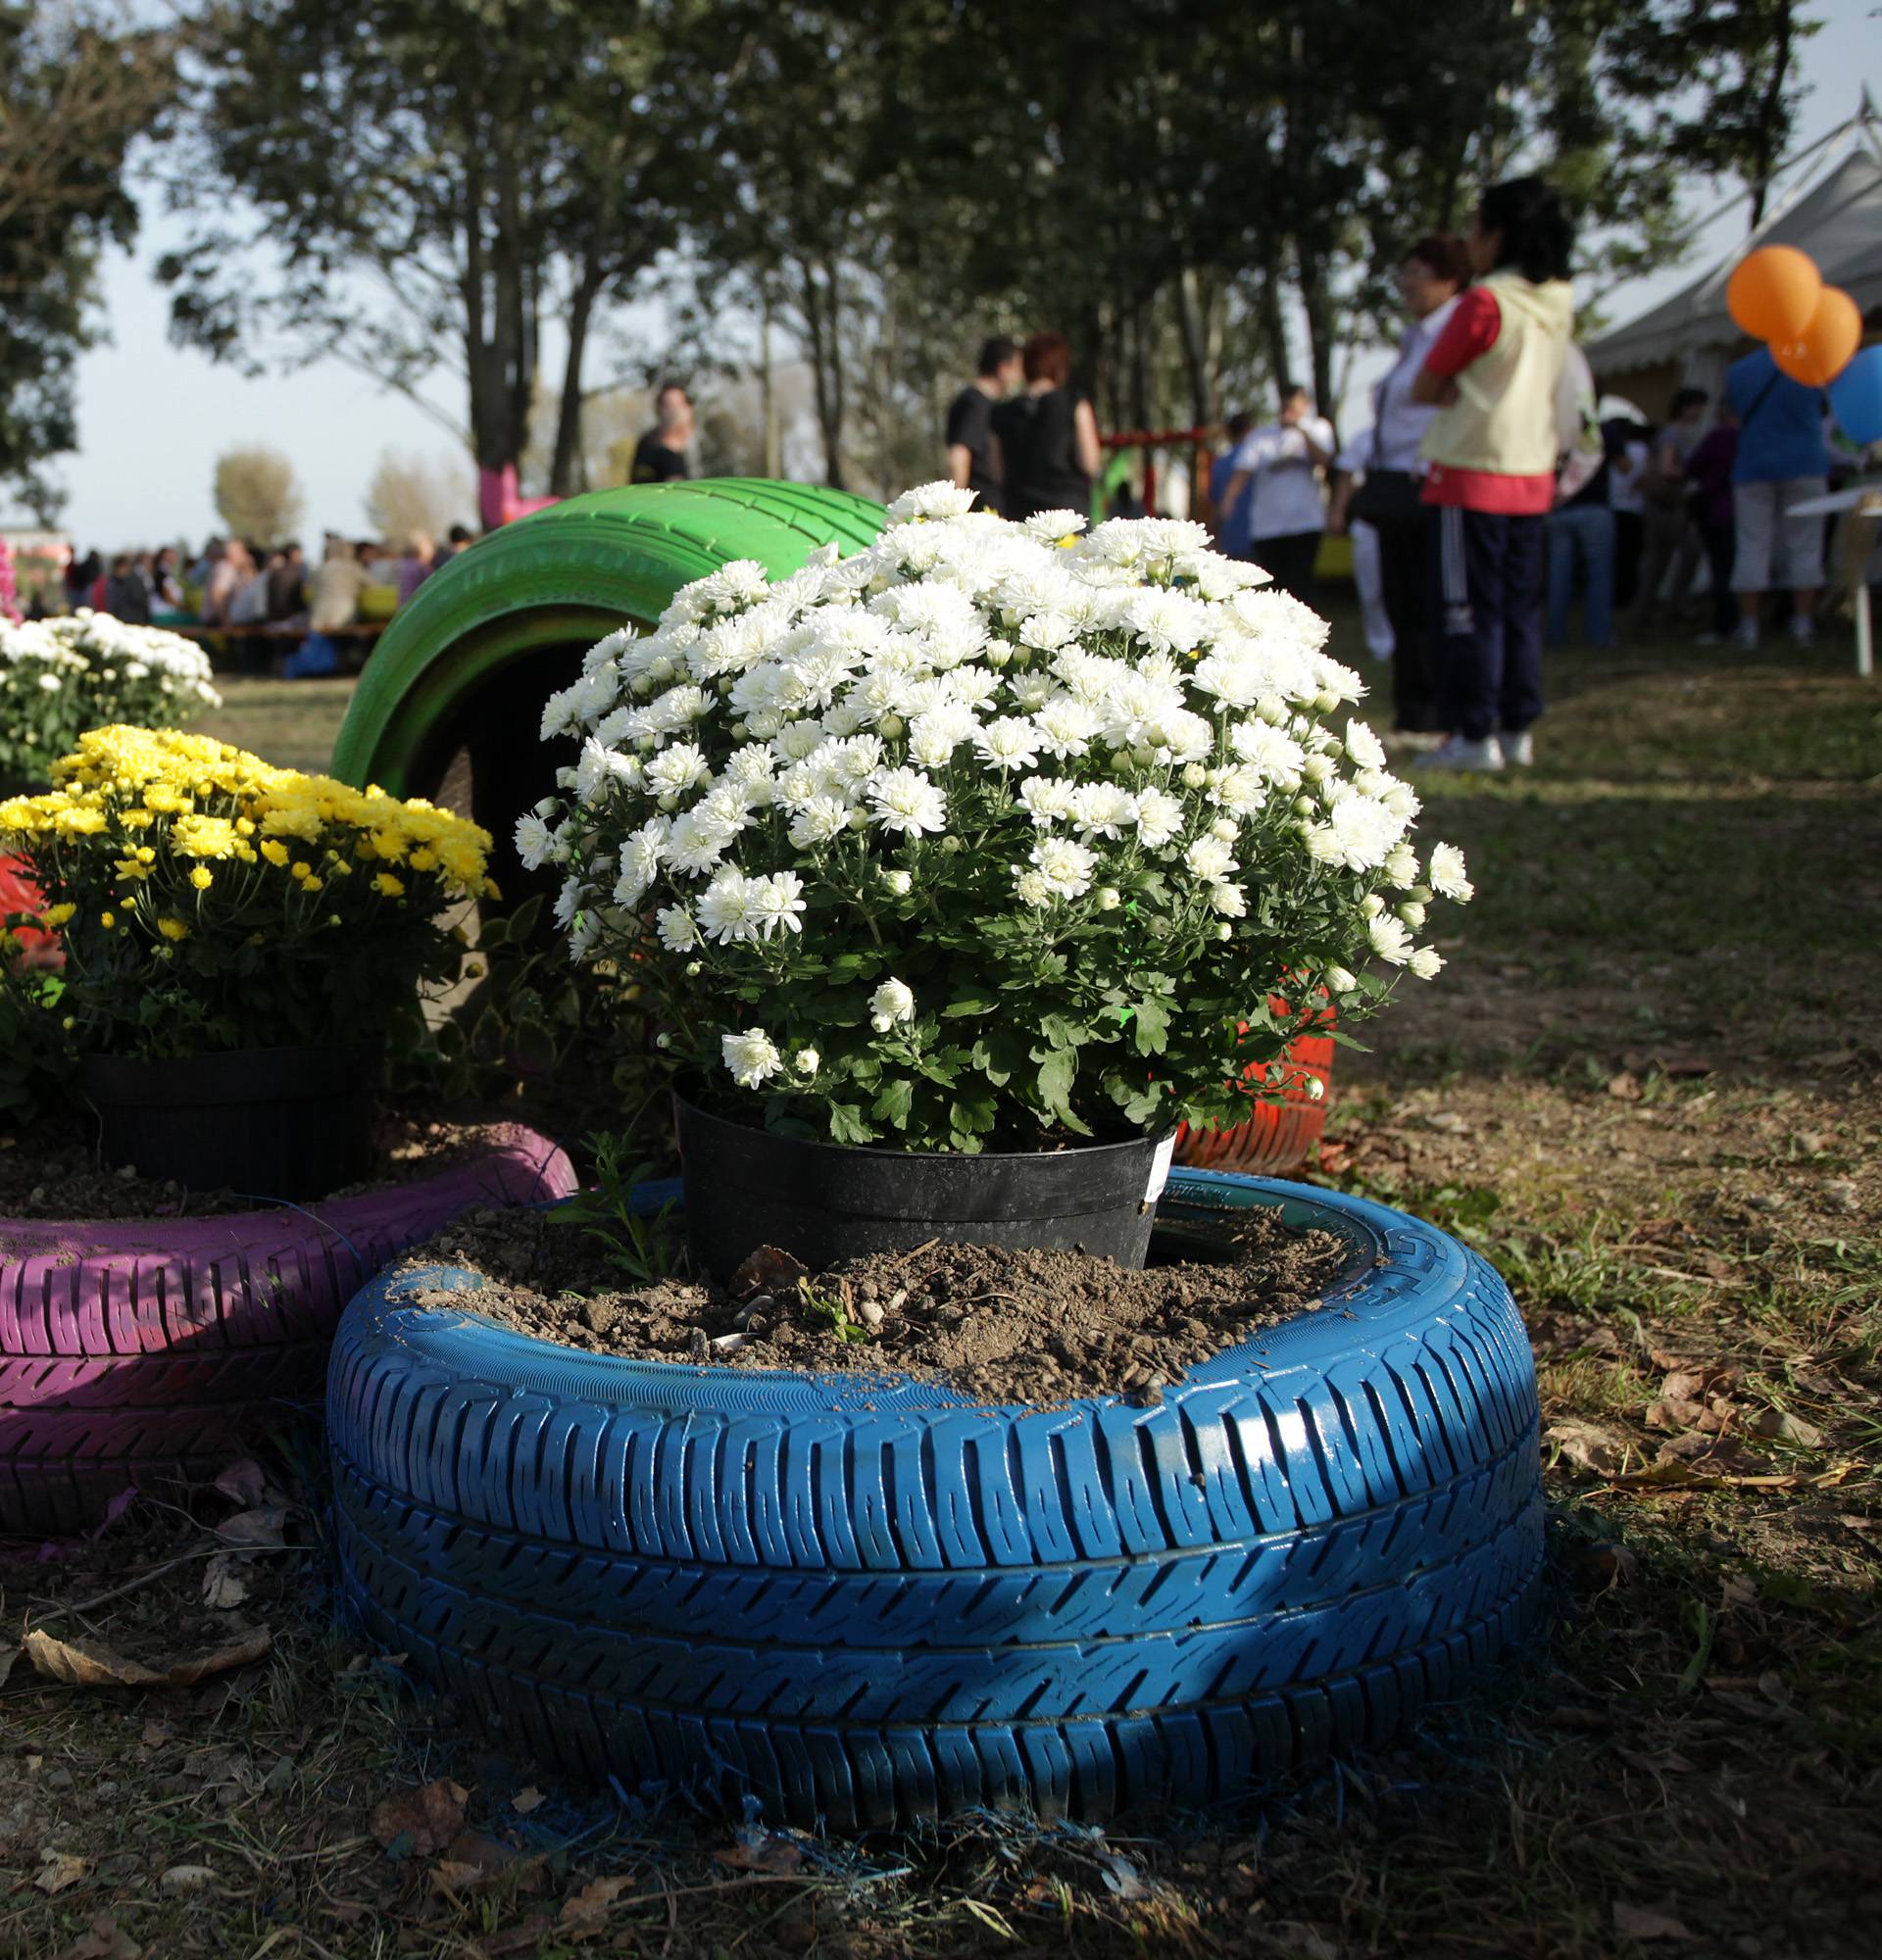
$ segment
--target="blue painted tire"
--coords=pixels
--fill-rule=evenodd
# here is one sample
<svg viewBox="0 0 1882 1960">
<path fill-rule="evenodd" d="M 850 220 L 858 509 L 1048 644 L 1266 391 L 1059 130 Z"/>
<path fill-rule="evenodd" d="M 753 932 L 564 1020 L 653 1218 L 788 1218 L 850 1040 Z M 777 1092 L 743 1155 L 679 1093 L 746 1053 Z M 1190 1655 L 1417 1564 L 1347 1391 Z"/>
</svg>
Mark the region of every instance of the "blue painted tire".
<svg viewBox="0 0 1882 1960">
<path fill-rule="evenodd" d="M 520 1749 L 628 1790 L 655 1780 L 761 1797 L 768 1813 L 847 1831 L 1016 1799 L 1079 1818 L 1231 1794 L 1286 1768 L 1387 1740 L 1429 1700 L 1450 1696 L 1527 1626 L 1544 1554 L 1536 1394 L 1530 1346 L 1507 1287 L 1478 1255 L 1423 1222 L 1362 1200 L 1249 1176 L 1176 1172 L 1161 1211 L 1177 1219 L 1263 1203 L 1345 1237 L 1353 1262 L 1322 1307 L 1200 1365 L 1153 1408 L 1103 1396 L 1045 1411 L 982 1406 L 934 1385 L 622 1361 L 530 1340 L 468 1312 L 418 1308 L 382 1279 L 351 1302 L 334 1345 L 327 1403 L 343 1583 L 370 1632 Z M 418 1276 L 429 1288 L 477 1285 L 470 1274 L 443 1267 Z"/>
</svg>

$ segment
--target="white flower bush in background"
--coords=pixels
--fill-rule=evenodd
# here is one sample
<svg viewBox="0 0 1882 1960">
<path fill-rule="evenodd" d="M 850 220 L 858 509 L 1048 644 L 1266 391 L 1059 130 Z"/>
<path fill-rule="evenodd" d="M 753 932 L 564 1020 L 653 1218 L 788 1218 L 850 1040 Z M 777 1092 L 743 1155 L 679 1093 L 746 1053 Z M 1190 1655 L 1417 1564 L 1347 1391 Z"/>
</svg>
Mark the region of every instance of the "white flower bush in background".
<svg viewBox="0 0 1882 1960">
<path fill-rule="evenodd" d="M 1363 693 L 1357 675 L 1325 655 L 1326 623 L 1248 564 L 1214 555 L 1202 525 L 1156 519 L 1085 523 L 1067 511 L 1014 524 L 970 511 L 968 494 L 935 483 L 896 501 L 878 542 L 845 561 L 829 546 L 796 574 L 772 581 L 756 563 L 734 563 L 682 590 L 650 635 L 619 630 L 590 650 L 579 681 L 547 703 L 541 733 L 580 741 L 580 759 L 516 830 L 523 862 L 564 868 L 558 914 L 576 957 L 639 961 L 699 1101 L 788 1133 L 919 1150 L 1033 1149 L 1246 1115 L 1242 1074 L 1335 1008 L 1344 1027 L 1378 1007 L 1400 968 L 1430 979 L 1443 962 L 1421 938 L 1432 900 L 1471 895 L 1461 853 L 1440 844 L 1421 861 L 1411 840 L 1418 798 L 1386 770 L 1376 736 L 1345 712 Z"/>
<path fill-rule="evenodd" d="M 0 618 L 0 777 L 44 782 L 51 763 L 74 749 L 81 732 L 109 724 L 179 727 L 202 709 L 221 705 L 207 656 L 192 641 L 162 629 L 128 623 L 82 609 L 74 614 L 16 624 Z"/>
</svg>

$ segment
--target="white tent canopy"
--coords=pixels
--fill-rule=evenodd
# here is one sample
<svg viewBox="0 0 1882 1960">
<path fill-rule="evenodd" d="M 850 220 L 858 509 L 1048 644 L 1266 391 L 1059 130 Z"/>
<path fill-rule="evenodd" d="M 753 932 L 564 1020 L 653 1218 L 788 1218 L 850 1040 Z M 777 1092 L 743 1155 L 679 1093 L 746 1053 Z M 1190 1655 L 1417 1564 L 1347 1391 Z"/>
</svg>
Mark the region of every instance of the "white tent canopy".
<svg viewBox="0 0 1882 1960">
<path fill-rule="evenodd" d="M 1746 338 L 1730 318 L 1725 293 L 1731 273 L 1748 251 L 1766 244 L 1787 244 L 1806 252 L 1816 263 L 1826 283 L 1847 289 L 1865 318 L 1882 306 L 1882 122 L 1865 95 L 1860 113 L 1833 136 L 1849 138 L 1845 153 L 1814 183 L 1778 205 L 1754 233 L 1719 263 L 1676 294 L 1636 318 L 1584 344 L 1590 363 L 1605 381 L 1670 362 L 1680 364 L 1689 375 L 1711 373 Z"/>
</svg>

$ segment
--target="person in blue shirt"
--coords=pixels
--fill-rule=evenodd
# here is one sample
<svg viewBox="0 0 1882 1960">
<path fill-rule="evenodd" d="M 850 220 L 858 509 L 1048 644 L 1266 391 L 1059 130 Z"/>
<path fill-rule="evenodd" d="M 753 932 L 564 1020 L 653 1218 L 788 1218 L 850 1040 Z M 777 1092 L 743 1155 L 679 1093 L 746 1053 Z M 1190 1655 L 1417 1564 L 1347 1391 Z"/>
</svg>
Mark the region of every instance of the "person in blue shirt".
<svg viewBox="0 0 1882 1960">
<path fill-rule="evenodd" d="M 1225 426 L 1226 446 L 1214 460 L 1211 469 L 1210 510 L 1218 526 L 1216 548 L 1225 556 L 1246 560 L 1252 558 L 1252 526 L 1255 499 L 1251 496 L 1240 496 L 1225 520 L 1221 516 L 1222 499 L 1235 472 L 1234 458 L 1243 440 L 1256 426 L 1252 414 L 1242 413 L 1230 417 Z"/>
<path fill-rule="evenodd" d="M 1733 478 L 1735 552 L 1732 585 L 1739 603 L 1738 645 L 1751 650 L 1758 645 L 1761 603 L 1779 564 L 1793 600 L 1790 633 L 1802 645 L 1814 639 L 1814 608 L 1823 579 L 1823 519 L 1818 515 L 1791 515 L 1792 506 L 1824 494 L 1828 468 L 1824 396 L 1782 373 L 1766 347 L 1736 362 L 1727 373 L 1726 392 L 1740 425 Z"/>
</svg>

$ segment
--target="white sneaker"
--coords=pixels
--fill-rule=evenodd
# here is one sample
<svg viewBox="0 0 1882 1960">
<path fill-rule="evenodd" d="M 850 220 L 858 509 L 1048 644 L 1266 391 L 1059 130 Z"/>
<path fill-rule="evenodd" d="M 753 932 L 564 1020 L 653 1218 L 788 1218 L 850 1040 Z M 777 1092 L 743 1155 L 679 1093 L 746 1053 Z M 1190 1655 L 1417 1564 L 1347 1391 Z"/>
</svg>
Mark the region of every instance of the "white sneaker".
<svg viewBox="0 0 1882 1960">
<path fill-rule="evenodd" d="M 1759 630 L 1757 622 L 1753 620 L 1741 620 L 1732 635 L 1732 644 L 1743 650 L 1756 651 L 1759 644 Z"/>
<path fill-rule="evenodd" d="M 1799 645 L 1813 645 L 1816 635 L 1812 618 L 1800 613 L 1793 613 L 1789 623 L 1790 638 Z"/>
<path fill-rule="evenodd" d="M 1504 732 L 1497 739 L 1503 762 L 1507 765 L 1526 767 L 1532 765 L 1534 760 L 1532 732 L 1525 730 L 1518 732 Z"/>
<path fill-rule="evenodd" d="M 1461 772 L 1499 772 L 1505 767 L 1505 758 L 1495 739 L 1472 740 L 1453 735 L 1429 753 L 1412 756 L 1406 764 L 1409 770 L 1444 769 Z"/>
</svg>

